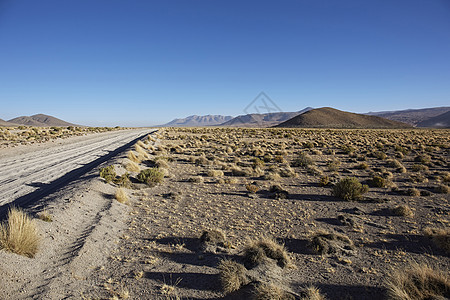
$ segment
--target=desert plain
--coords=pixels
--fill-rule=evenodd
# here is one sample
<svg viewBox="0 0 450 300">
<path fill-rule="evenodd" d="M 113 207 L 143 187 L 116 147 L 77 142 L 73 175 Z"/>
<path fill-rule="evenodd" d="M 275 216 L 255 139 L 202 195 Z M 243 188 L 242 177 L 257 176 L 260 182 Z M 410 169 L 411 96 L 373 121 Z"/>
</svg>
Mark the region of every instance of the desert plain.
<svg viewBox="0 0 450 300">
<path fill-rule="evenodd" d="M 2 238 L 8 237 L 8 218 L 6 209 L 14 206 L 28 215 L 37 236 L 36 247 L 19 255 L 3 241 L 0 253 L 1 297 L 5 299 L 442 299 L 449 298 L 449 189 L 450 175 L 448 166 L 450 135 L 447 129 L 308 129 L 264 128 L 141 128 L 135 129 L 98 130 L 84 134 L 70 134 L 47 139 L 25 139 L 2 143 L 0 154 L 3 217 Z"/>
</svg>

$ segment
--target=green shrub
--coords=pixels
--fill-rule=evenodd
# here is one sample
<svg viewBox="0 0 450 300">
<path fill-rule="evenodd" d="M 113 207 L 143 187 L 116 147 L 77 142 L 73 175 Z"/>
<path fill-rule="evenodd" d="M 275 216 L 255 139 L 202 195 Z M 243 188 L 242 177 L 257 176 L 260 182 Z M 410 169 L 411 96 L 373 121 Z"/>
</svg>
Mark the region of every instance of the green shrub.
<svg viewBox="0 0 450 300">
<path fill-rule="evenodd" d="M 332 192 L 333 196 L 349 201 L 350 200 L 357 200 L 361 199 L 362 195 L 368 191 L 368 185 L 363 185 L 354 177 L 347 177 L 340 180 L 334 187 Z"/>
<path fill-rule="evenodd" d="M 100 168 L 99 175 L 100 173 L 100 177 L 104 178 L 108 184 L 109 183 L 112 182 L 115 178 L 116 177 L 116 173 L 113 165 L 111 165 L 106 167 Z"/>
<path fill-rule="evenodd" d="M 164 178 L 164 173 L 158 168 L 150 168 L 143 170 L 137 175 L 137 179 L 141 182 L 146 183 L 149 185 L 153 185 L 162 182 Z"/>
</svg>

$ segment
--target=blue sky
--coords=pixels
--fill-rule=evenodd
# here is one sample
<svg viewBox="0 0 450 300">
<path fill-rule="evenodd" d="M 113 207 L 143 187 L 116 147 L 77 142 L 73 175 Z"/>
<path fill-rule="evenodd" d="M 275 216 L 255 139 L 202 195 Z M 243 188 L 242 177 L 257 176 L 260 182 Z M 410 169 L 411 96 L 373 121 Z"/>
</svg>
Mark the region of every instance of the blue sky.
<svg viewBox="0 0 450 300">
<path fill-rule="evenodd" d="M 228 1 L 73 0 L 0 0 L 0 118 L 8 119 L 21 115 L 44 113 L 75 123 L 98 126 L 140 126 L 160 124 L 177 117 L 208 114 L 238 115 L 263 90 L 283 111 L 296 111 L 308 106 L 317 107 L 329 106 L 347 111 L 360 112 L 441 106 L 450 105 L 450 0 L 356 0 Z"/>
</svg>

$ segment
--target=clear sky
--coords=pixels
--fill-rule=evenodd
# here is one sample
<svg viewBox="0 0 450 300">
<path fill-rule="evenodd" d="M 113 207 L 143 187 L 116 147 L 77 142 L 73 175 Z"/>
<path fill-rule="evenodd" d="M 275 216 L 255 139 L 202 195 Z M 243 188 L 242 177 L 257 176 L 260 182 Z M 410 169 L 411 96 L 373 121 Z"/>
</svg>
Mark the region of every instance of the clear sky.
<svg viewBox="0 0 450 300">
<path fill-rule="evenodd" d="M 177 117 L 208 114 L 239 115 L 262 90 L 284 111 L 298 111 L 308 106 L 317 107 L 329 106 L 346 111 L 361 112 L 442 106 L 450 106 L 450 0 L 298 0 L 286 1 L 182 0 L 178 1 L 120 0 L 0 0 L 0 118 L 9 119 L 21 115 L 44 113 L 78 124 L 100 126 L 139 126 L 161 124 Z"/>
</svg>

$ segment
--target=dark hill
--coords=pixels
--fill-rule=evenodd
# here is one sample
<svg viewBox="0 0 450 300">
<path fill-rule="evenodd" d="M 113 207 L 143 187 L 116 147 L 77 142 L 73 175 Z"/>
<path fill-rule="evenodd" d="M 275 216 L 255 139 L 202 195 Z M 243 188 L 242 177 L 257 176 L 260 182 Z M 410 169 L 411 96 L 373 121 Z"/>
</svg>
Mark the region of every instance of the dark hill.
<svg viewBox="0 0 450 300">
<path fill-rule="evenodd" d="M 322 108 L 314 109 L 297 116 L 274 127 L 307 127 L 330 128 L 410 128 L 411 126 L 407 124 L 375 116 L 366 115 L 347 112 L 328 107 L 324 107 Z"/>
<path fill-rule="evenodd" d="M 29 116 L 23 116 L 8 120 L 8 122 L 15 123 L 21 125 L 29 126 L 46 127 L 57 126 L 61 127 L 70 126 L 77 126 L 77 125 L 70 123 L 54 117 L 48 115 L 40 114 L 35 114 L 37 115 Z"/>
</svg>

